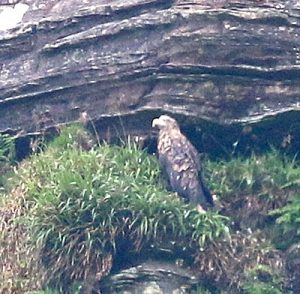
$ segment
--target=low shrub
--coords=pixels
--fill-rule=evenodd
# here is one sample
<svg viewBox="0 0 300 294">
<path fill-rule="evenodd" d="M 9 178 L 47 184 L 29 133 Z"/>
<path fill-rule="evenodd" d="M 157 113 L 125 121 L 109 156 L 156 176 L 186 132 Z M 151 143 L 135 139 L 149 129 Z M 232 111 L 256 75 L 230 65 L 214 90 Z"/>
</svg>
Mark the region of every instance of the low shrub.
<svg viewBox="0 0 300 294">
<path fill-rule="evenodd" d="M 296 161 L 289 158 L 279 153 L 277 150 L 274 149 L 269 152 L 260 156 L 253 154 L 248 158 L 233 158 L 228 161 L 207 161 L 207 172 L 209 176 L 211 188 L 218 193 L 221 198 L 225 200 L 229 198 L 231 200 L 234 195 L 252 195 L 256 197 L 262 197 L 266 196 L 267 199 L 272 199 L 274 193 L 281 189 L 300 187 L 300 168 L 298 168 Z"/>
<path fill-rule="evenodd" d="M 18 171 L 18 176 L 27 189 L 27 199 L 31 204 L 30 215 L 26 218 L 33 230 L 32 247 L 40 250 L 38 259 L 44 270 L 45 284 L 66 294 L 70 290 L 76 281 L 87 281 L 91 284 L 99 280 L 109 272 L 119 252 L 125 249 L 129 252 L 139 252 L 143 250 L 160 250 L 166 246 L 170 250 L 178 250 L 184 248 L 203 248 L 208 243 L 228 233 L 227 218 L 216 213 L 199 214 L 195 209 L 183 203 L 176 195 L 166 191 L 159 183 L 159 166 L 156 158 L 145 153 L 132 144 L 125 146 L 109 146 L 104 144 L 89 151 L 76 147 L 60 136 L 73 137 L 73 129 L 67 129 L 41 154 L 32 156 L 29 162 Z"/>
<path fill-rule="evenodd" d="M 297 165 L 296 161 L 284 156 L 274 149 L 270 152 L 259 156 L 254 154 L 248 158 L 234 158 L 228 161 L 207 161 L 207 173 L 210 187 L 217 195 L 220 199 L 224 208 L 223 213 L 230 216 L 240 228 L 250 229 L 262 228 L 272 222 L 274 218 L 268 213 L 272 210 L 283 207 L 296 192 L 300 190 L 300 169 Z"/>
<path fill-rule="evenodd" d="M 205 293 L 223 290 L 233 293 L 281 293 L 284 284 L 277 277 L 283 276 L 284 260 L 283 254 L 274 248 L 266 238 L 274 238 L 267 230 L 266 221 L 270 219 L 269 227 L 277 228 L 282 236 L 293 236 L 293 243 L 299 240 L 298 222 L 299 216 L 299 186 L 300 170 L 295 161 L 283 157 L 277 152 L 245 159 L 238 158 L 227 161 L 205 161 L 208 185 L 221 201 L 221 213 L 211 211 L 201 215 L 192 207 L 182 202 L 175 193 L 168 192 L 161 183 L 159 165 L 156 158 L 140 150 L 129 139 L 125 146 L 110 146 L 105 143 L 95 148 L 93 138 L 81 127 L 76 125 L 63 128 L 59 137 L 42 148 L 41 152 L 22 162 L 16 170 L 13 181 L 15 187 L 8 193 L 3 193 L 0 199 L 1 250 L 0 271 L 0 284 L 9 293 L 31 291 L 48 287 L 47 291 L 35 293 L 77 293 L 90 290 L 124 257 L 166 252 L 176 258 L 183 258 L 207 282 L 196 290 Z M 277 273 L 267 280 L 255 277 L 265 277 L 268 271 Z M 233 227 L 229 236 L 229 224 Z"/>
<path fill-rule="evenodd" d="M 291 198 L 288 204 L 280 208 L 274 210 L 269 213 L 276 217 L 276 225 L 277 223 L 276 230 L 274 236 L 274 240 L 278 247 L 285 249 L 293 244 L 300 243 L 300 198 L 299 194 L 295 194 L 293 198 Z"/>
<path fill-rule="evenodd" d="M 283 281 L 279 274 L 279 273 L 274 272 L 274 270 L 266 266 L 258 264 L 250 270 L 248 271 L 247 276 L 247 280 L 243 286 L 243 290 L 248 294 L 281 294 L 285 293 L 283 285 Z"/>
</svg>

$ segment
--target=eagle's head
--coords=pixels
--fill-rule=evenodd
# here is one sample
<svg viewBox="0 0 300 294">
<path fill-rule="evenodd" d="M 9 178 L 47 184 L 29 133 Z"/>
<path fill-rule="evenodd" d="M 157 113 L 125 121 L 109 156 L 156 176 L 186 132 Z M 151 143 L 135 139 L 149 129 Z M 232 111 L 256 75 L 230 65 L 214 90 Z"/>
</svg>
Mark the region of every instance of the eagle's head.
<svg viewBox="0 0 300 294">
<path fill-rule="evenodd" d="M 152 127 L 156 127 L 161 130 L 172 128 L 170 129 L 179 129 L 179 127 L 176 121 L 176 120 L 171 117 L 167 115 L 162 115 L 158 118 L 153 119 L 152 123 Z"/>
</svg>

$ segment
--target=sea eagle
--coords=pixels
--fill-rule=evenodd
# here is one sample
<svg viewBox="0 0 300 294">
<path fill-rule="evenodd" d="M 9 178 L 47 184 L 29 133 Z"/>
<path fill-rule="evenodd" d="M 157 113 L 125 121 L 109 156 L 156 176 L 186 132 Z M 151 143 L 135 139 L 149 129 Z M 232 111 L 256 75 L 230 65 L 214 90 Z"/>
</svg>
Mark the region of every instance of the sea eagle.
<svg viewBox="0 0 300 294">
<path fill-rule="evenodd" d="M 158 142 L 158 148 L 157 146 L 159 161 L 162 169 L 168 178 L 171 189 L 179 194 L 185 201 L 189 202 L 197 207 L 199 211 L 206 210 L 214 206 L 212 195 L 204 183 L 202 168 L 198 153 L 194 146 L 190 142 L 181 132 L 176 120 L 166 115 L 162 115 L 158 118 L 155 118 L 152 123 L 152 127 L 155 127 L 159 129 Z"/>
</svg>

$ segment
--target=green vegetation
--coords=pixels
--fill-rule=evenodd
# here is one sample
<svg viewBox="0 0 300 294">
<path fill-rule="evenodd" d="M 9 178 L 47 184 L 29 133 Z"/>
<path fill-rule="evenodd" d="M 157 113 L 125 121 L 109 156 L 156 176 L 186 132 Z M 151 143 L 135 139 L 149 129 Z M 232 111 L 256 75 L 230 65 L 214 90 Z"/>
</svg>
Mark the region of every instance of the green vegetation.
<svg viewBox="0 0 300 294">
<path fill-rule="evenodd" d="M 295 160 L 291 160 L 287 157 L 285 157 L 275 150 L 274 150 L 264 155 L 259 156 L 253 155 L 248 158 L 235 158 L 229 161 L 208 161 L 207 164 L 208 174 L 214 179 L 211 183 L 212 189 L 217 191 L 221 196 L 223 198 L 231 198 L 235 195 L 252 195 L 266 199 L 272 200 L 278 190 L 298 186 L 300 187 L 300 170 L 297 166 Z"/>
<path fill-rule="evenodd" d="M 300 187 L 300 169 L 296 162 L 284 156 L 274 149 L 270 152 L 260 156 L 253 155 L 248 158 L 235 158 L 229 161 L 207 161 L 207 173 L 212 180 L 210 183 L 211 187 L 221 199 L 224 206 L 229 208 L 228 212 L 234 221 L 243 228 L 254 228 L 266 226 L 274 219 L 270 217 L 270 211 L 285 206 L 288 200 L 295 196 Z"/>
<path fill-rule="evenodd" d="M 248 294 L 280 294 L 284 293 L 283 290 L 283 280 L 278 273 L 274 273 L 270 268 L 260 265 L 256 265 L 253 269 L 249 270 L 247 277 L 247 282 L 244 283 L 243 287 L 244 291 Z"/>
<path fill-rule="evenodd" d="M 6 174 L 11 170 L 11 166 L 14 162 L 15 153 L 14 144 L 14 139 L 8 135 L 6 134 L 0 134 L 0 188 L 4 186 L 6 181 Z"/>
<path fill-rule="evenodd" d="M 12 162 L 14 158 L 14 139 L 8 135 L 7 134 L 4 134 L 0 135 L 0 162 Z"/>
<path fill-rule="evenodd" d="M 91 288 L 103 277 L 109 273 L 113 265 L 119 262 L 120 253 L 126 251 L 129 255 L 168 252 L 175 257 L 179 254 L 206 280 L 210 283 L 212 288 L 199 287 L 196 293 L 214 293 L 214 289 L 231 293 L 285 293 L 285 281 L 288 277 L 284 270 L 284 261 L 281 252 L 277 248 L 279 234 L 288 234 L 293 237 L 281 248 L 285 248 L 299 241 L 300 204 L 299 199 L 300 169 L 295 161 L 282 156 L 276 150 L 261 156 L 252 155 L 249 159 L 235 158 L 229 161 L 206 161 L 207 183 L 220 200 L 220 211 L 213 211 L 203 214 L 179 200 L 176 194 L 166 191 L 160 179 L 160 170 L 156 158 L 139 149 L 130 140 L 123 146 L 110 146 L 106 144 L 91 148 L 94 140 L 79 124 L 62 129 L 60 136 L 46 146 L 41 153 L 35 154 L 21 163 L 10 181 L 14 184 L 13 189 L 0 195 L 0 286 L 8 293 L 72 293 L 79 293 L 79 289 Z M 7 159 L 11 149 L 5 142 L 0 153 Z M 49 287 L 47 291 L 37 291 L 43 287 Z"/>
<path fill-rule="evenodd" d="M 271 212 L 271 215 L 275 215 L 277 218 L 276 222 L 277 224 L 276 230 L 276 234 L 274 234 L 274 239 L 279 247 L 284 249 L 288 247 L 293 244 L 299 243 L 300 239 L 300 193 L 297 193 L 291 198 L 288 204 Z"/>
<path fill-rule="evenodd" d="M 47 289 L 49 290 L 32 291 L 25 293 L 28 294 L 59 294 L 59 292 L 51 290 Z M 76 294 L 78 293 L 73 293 Z"/>
<path fill-rule="evenodd" d="M 138 252 L 145 250 L 160 250 L 173 240 L 176 248 L 191 247 L 199 248 L 205 246 L 208 242 L 228 233 L 227 218 L 216 213 L 199 214 L 196 210 L 182 203 L 175 195 L 168 192 L 159 184 L 159 166 L 155 157 L 147 154 L 130 143 L 125 147 L 103 145 L 89 151 L 82 150 L 81 144 L 73 144 L 82 132 L 72 127 L 63 131 L 60 137 L 50 144 L 45 152 L 35 155 L 21 165 L 16 175 L 26 191 L 26 203 L 27 209 L 22 216 L 21 221 L 28 225 L 28 229 L 32 235 L 29 249 L 33 252 L 36 248 L 40 250 L 36 260 L 44 271 L 43 281 L 52 288 L 59 289 L 65 293 L 69 291 L 76 281 L 83 281 L 94 275 L 99 279 L 110 271 L 115 257 L 125 244 L 129 251 Z"/>
</svg>

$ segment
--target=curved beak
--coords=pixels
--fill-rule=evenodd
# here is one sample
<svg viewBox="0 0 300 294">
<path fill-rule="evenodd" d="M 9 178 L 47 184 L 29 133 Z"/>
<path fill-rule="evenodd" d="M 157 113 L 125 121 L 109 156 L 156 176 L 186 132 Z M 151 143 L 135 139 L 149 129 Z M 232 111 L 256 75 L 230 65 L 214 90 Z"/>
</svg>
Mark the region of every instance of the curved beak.
<svg viewBox="0 0 300 294">
<path fill-rule="evenodd" d="M 159 118 L 155 118 L 154 120 L 153 118 L 152 125 L 153 128 L 158 126 L 159 124 Z"/>
</svg>

